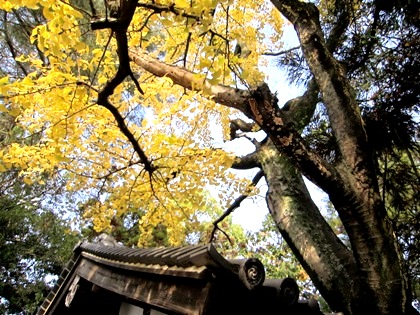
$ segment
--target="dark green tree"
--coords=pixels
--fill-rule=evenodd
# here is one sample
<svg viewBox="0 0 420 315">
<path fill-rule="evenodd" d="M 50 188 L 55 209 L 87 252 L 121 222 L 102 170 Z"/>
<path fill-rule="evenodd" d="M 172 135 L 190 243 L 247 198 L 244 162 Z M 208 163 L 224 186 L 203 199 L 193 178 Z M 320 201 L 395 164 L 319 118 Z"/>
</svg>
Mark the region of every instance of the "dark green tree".
<svg viewBox="0 0 420 315">
<path fill-rule="evenodd" d="M 72 247 L 76 244 L 77 236 L 69 229 L 69 224 L 50 211 L 40 209 L 32 204 L 18 198 L 14 198 L 9 195 L 0 194 L 0 312 L 4 314 L 32 314 L 51 289 L 55 279 L 60 273 L 72 252 Z"/>
</svg>

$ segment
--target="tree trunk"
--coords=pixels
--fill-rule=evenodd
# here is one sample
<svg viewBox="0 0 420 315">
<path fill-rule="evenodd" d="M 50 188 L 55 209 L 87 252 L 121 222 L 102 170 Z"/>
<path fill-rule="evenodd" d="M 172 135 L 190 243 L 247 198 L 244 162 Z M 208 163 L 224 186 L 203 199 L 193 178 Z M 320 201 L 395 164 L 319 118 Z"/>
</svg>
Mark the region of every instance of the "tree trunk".
<svg viewBox="0 0 420 315">
<path fill-rule="evenodd" d="M 292 164 L 284 156 L 280 155 L 273 144 L 269 142 L 260 149 L 259 157 L 261 165 L 266 177 L 268 185 L 267 202 L 269 210 L 280 232 L 305 270 L 333 311 L 345 311 L 349 314 L 361 314 L 363 310 L 358 309 L 359 305 L 359 282 L 357 274 L 355 261 L 350 250 L 342 243 L 322 216 L 313 201 L 300 174 Z"/>
<path fill-rule="evenodd" d="M 345 227 L 351 243 L 354 256 L 361 280 L 361 286 L 360 297 L 370 299 L 370 303 L 366 304 L 365 314 L 404 314 L 407 298 L 407 285 L 396 240 L 386 214 L 385 208 L 380 196 L 372 157 L 356 100 L 350 84 L 340 64 L 333 56 L 327 47 L 320 24 L 318 11 L 314 4 L 289 0 L 279 1 L 271 1 L 287 19 L 292 22 L 298 35 L 304 56 L 319 87 L 336 141 L 340 151 L 341 167 L 334 167 L 337 172 L 336 178 L 341 187 L 334 187 L 321 182 L 316 183 L 327 192 Z M 304 175 L 307 171 L 304 167 L 300 169 Z"/>
</svg>

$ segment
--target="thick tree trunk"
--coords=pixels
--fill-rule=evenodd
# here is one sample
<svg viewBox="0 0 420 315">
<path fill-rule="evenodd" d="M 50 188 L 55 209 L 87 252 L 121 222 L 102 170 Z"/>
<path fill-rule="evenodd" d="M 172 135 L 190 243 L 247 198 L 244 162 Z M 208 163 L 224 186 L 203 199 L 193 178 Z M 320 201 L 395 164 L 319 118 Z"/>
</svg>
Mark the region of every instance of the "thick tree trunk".
<svg viewBox="0 0 420 315">
<path fill-rule="evenodd" d="M 285 156 L 280 155 L 272 143 L 268 142 L 260 149 L 259 156 L 260 162 L 268 184 L 267 203 L 274 220 L 282 235 L 332 310 L 337 311 L 343 311 L 349 314 L 362 314 L 364 309 L 360 309 L 359 282 L 355 261 L 350 250 L 342 243 L 322 216 L 311 198 L 301 175 Z"/>
<path fill-rule="evenodd" d="M 407 288 L 396 240 L 386 216 L 385 208 L 380 196 L 368 143 L 366 135 L 352 88 L 340 65 L 328 49 L 321 29 L 318 11 L 314 4 L 288 0 L 280 1 L 272 0 L 273 4 L 293 23 L 299 38 L 305 58 L 318 84 L 342 158 L 342 166 L 337 169 L 342 185 L 339 195 L 333 187 L 324 187 L 339 214 L 349 236 L 361 279 L 363 289 L 360 294 L 371 299 L 370 307 L 364 311 L 370 314 L 401 314 L 405 312 Z"/>
</svg>

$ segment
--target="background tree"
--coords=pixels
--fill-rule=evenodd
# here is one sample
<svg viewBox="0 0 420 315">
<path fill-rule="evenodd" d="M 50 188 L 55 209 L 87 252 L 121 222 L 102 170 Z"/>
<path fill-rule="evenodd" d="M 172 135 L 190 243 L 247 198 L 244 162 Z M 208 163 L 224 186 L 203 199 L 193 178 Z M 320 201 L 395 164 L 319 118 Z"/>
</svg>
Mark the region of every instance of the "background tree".
<svg viewBox="0 0 420 315">
<path fill-rule="evenodd" d="M 33 314 L 52 288 L 57 277 L 68 260 L 74 246 L 80 238 L 76 225 L 68 215 L 72 196 L 64 191 L 65 180 L 60 176 L 51 177 L 46 173 L 40 175 L 39 183 L 28 185 L 20 175 L 20 169 L 10 165 L 6 170 L 3 165 L 0 175 L 0 310 L 1 314 Z M 33 70 L 29 65 L 18 61 L 17 57 L 23 54 L 29 54 L 36 55 L 43 64 L 48 64 L 48 58 L 29 41 L 32 30 L 37 26 L 46 22 L 40 10 L 33 10 L 25 8 L 21 8 L 12 12 L 0 11 L 0 18 L 1 29 L 0 34 L 0 52 L 2 61 L 1 76 L 7 76 L 12 80 L 22 79 Z M 37 134 L 28 134 L 17 122 L 12 114 L 7 111 L 0 111 L 0 150 L 13 143 L 27 145 L 39 143 L 41 136 Z M 0 107 L 5 105 L 1 102 Z"/>
<path fill-rule="evenodd" d="M 57 277 L 70 257 L 73 247 L 81 237 L 68 217 L 68 212 L 63 210 L 71 196 L 59 192 L 63 182 L 57 178 L 51 182 L 46 173 L 42 178 L 43 184 L 26 184 L 19 175 L 19 169 L 11 167 L 0 174 L 0 313 L 5 314 L 33 314 L 52 288 Z M 13 117 L 6 113 L 0 113 L 0 148 L 4 148 L 11 143 L 34 143 L 37 139 L 24 137 L 24 131 L 16 125 Z"/>
<path fill-rule="evenodd" d="M 418 109 L 418 92 L 406 78 L 415 79 L 415 47 L 418 40 L 418 5 L 409 1 L 397 1 L 384 5 L 378 1 L 320 1 L 315 3 L 288 0 L 267 2 L 203 1 L 120 1 L 120 7 L 111 14 L 101 3 L 92 1 L 88 8 L 67 1 L 33 0 L 24 4 L 30 8 L 41 8 L 46 22 L 32 29 L 30 38 L 42 55 L 24 54 L 14 59 L 32 69 L 23 79 L 5 77 L 1 78 L 2 110 L 16 117 L 16 122 L 28 136 L 38 135 L 40 140 L 36 144 L 14 143 L 1 151 L 2 169 L 18 168 L 26 182 L 40 182 L 44 173 L 66 175 L 68 191 L 83 191 L 84 215 L 91 219 L 97 231 L 109 229 L 113 218 L 131 210 L 144 209 L 139 224 L 141 245 L 155 238 L 163 223 L 169 245 L 180 243 L 200 221 L 197 209 L 205 209 L 208 186 L 220 188 L 220 201 L 227 209 L 220 219 L 230 214 L 246 197 L 255 194 L 258 182 L 263 176 L 268 184 L 267 204 L 277 228 L 331 309 L 349 314 L 413 314 L 411 289 L 407 276 L 414 265 L 407 264 L 395 236 L 397 225 L 390 220 L 390 213 L 396 221 L 417 216 L 415 183 L 405 194 L 394 194 L 397 182 L 389 179 L 390 157 L 400 166 L 411 167 L 409 177 L 418 181 L 414 114 Z M 285 56 L 283 63 L 306 88 L 302 95 L 283 104 L 265 82 L 269 73 L 263 73 L 258 66 L 268 54 Z M 311 199 L 302 175 L 326 192 L 345 229 L 350 247 L 341 241 Z M 221 136 L 226 140 L 242 136 L 250 137 L 259 129 L 268 136 L 262 141 L 253 140 L 256 152 L 236 158 L 215 139 Z M 279 53 L 284 17 L 294 26 L 300 47 Z M 257 170 L 252 181 L 241 181 L 229 171 L 229 167 Z M 375 142 L 374 123 L 379 121 L 387 141 Z M 19 9 L 20 1 L 8 1 L 0 5 L 8 12 Z M 399 238 L 406 251 L 414 243 L 400 230 Z M 221 220 L 216 220 L 211 236 L 221 231 Z M 241 53 L 234 53 L 238 43 Z"/>
<path fill-rule="evenodd" d="M 46 209 L 40 209 L 35 201 L 28 202 L 24 195 L 25 186 L 23 182 L 18 189 L 21 193 L 12 195 L 3 193 L 0 194 L 0 275 L 0 310 L 2 314 L 29 314 L 34 313 L 52 288 L 54 283 L 54 276 L 58 276 L 71 255 L 72 250 L 78 239 L 78 234 L 71 231 L 66 221 L 50 210 Z M 34 188 L 27 189 L 26 194 L 34 196 Z"/>
</svg>

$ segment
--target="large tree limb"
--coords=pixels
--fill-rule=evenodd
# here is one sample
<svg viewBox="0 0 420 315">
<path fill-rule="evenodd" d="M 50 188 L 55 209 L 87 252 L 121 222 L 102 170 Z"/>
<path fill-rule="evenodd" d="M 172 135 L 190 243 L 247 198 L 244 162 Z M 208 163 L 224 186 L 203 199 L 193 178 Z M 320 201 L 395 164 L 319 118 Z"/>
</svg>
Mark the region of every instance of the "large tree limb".
<svg viewBox="0 0 420 315">
<path fill-rule="evenodd" d="M 285 114 L 288 120 L 288 121 L 292 121 L 297 131 L 302 131 L 306 127 L 313 115 L 318 101 L 318 96 L 319 90 L 316 82 L 314 79 L 310 79 L 307 89 L 304 94 L 298 97 L 288 100 L 282 108 L 282 110 Z"/>
<path fill-rule="evenodd" d="M 232 140 L 236 138 L 238 138 L 238 136 L 237 132 L 239 131 L 243 133 L 251 132 L 255 129 L 253 128 L 258 127 L 255 123 L 256 122 L 245 122 L 244 120 L 240 119 L 234 119 L 230 121 L 230 140 Z"/>
<path fill-rule="evenodd" d="M 136 8 L 137 1 L 121 1 L 120 15 L 118 19 L 114 21 L 96 21 L 92 23 L 92 29 L 109 28 L 114 32 L 117 44 L 117 50 L 119 62 L 118 70 L 114 76 L 98 93 L 97 104 L 105 108 L 110 111 L 117 123 L 120 130 L 132 145 L 135 151 L 144 165 L 144 169 L 151 175 L 155 169 L 151 162 L 135 137 L 128 127 L 123 116 L 116 107 L 112 105 L 108 99 L 114 92 L 115 88 L 123 82 L 128 75 L 133 78 L 139 91 L 142 93 L 137 81 L 135 80 L 131 70 L 128 51 L 127 29 L 130 24 Z"/>
<path fill-rule="evenodd" d="M 346 30 L 350 23 L 350 10 L 352 6 L 347 0 L 336 0 L 335 3 L 334 14 L 336 17 L 335 22 L 329 35 L 326 41 L 326 46 L 332 54 L 343 40 L 343 36 Z"/>
<path fill-rule="evenodd" d="M 129 55 L 132 61 L 140 67 L 158 77 L 168 77 L 176 84 L 190 90 L 203 91 L 216 102 L 239 110 L 249 117 L 253 118 L 252 114 L 249 110 L 246 105 L 251 97 L 250 92 L 245 90 L 237 89 L 222 85 L 212 85 L 206 80 L 198 79 L 198 77 L 192 72 L 183 68 L 167 64 L 147 55 L 139 50 L 130 48 L 129 51 Z"/>
<path fill-rule="evenodd" d="M 241 157 L 237 157 L 232 165 L 233 170 L 234 169 L 243 170 L 248 170 L 254 168 L 260 168 L 261 166 L 259 160 L 257 151 Z"/>
<path fill-rule="evenodd" d="M 317 82 L 323 97 L 328 113 L 329 119 L 342 155 L 349 170 L 357 173 L 362 170 L 359 180 L 364 181 L 369 181 L 368 185 L 375 184 L 368 180 L 373 176 L 366 176 L 365 172 L 371 167 L 360 166 L 367 163 L 370 166 L 372 162 L 366 136 L 358 106 L 353 93 L 352 88 L 345 76 L 345 72 L 339 62 L 334 58 L 327 45 L 320 25 L 318 8 L 311 3 L 289 0 L 282 1 L 276 0 L 271 1 L 287 19 L 294 24 L 295 29 L 298 35 L 305 58 Z M 330 40 L 333 47 L 333 43 L 337 40 Z"/>
</svg>

